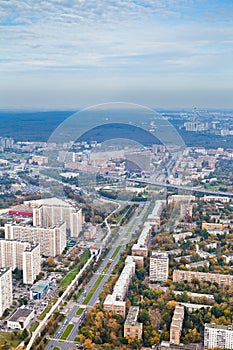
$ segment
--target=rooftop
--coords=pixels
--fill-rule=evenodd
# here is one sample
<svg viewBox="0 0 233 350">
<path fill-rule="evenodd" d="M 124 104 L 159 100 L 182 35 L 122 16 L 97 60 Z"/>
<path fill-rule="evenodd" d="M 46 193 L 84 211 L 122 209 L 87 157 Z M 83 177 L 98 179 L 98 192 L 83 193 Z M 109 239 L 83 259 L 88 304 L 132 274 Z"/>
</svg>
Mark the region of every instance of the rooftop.
<svg viewBox="0 0 233 350">
<path fill-rule="evenodd" d="M 139 311 L 139 307 L 131 306 L 133 307 L 130 307 L 125 323 L 125 326 L 136 326 L 134 325 L 141 326 L 142 328 L 142 323 L 139 323 L 137 320 Z"/>
<path fill-rule="evenodd" d="M 205 328 L 211 328 L 215 329 L 228 330 L 233 332 L 233 326 L 231 325 L 220 325 L 214 324 L 216 323 L 210 324 L 206 323 L 205 326 Z"/>
<path fill-rule="evenodd" d="M 33 310 L 25 308 L 20 308 L 18 309 L 17 309 L 15 313 L 9 318 L 9 321 L 16 322 L 27 318 L 30 314 L 34 312 Z"/>
</svg>

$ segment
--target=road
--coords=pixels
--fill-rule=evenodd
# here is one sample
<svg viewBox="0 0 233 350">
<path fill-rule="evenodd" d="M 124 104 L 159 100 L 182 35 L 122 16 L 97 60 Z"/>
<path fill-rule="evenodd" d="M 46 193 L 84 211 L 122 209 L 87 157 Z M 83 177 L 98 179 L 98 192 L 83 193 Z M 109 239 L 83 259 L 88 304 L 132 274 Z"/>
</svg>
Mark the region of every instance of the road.
<svg viewBox="0 0 233 350">
<path fill-rule="evenodd" d="M 83 311 L 81 315 L 77 316 L 76 313 L 80 307 L 80 306 L 86 308 L 93 307 L 96 302 L 97 302 L 99 295 L 103 288 L 105 283 L 109 278 L 120 258 L 121 252 L 125 250 L 126 245 L 130 242 L 132 235 L 137 229 L 142 222 L 143 218 L 146 213 L 148 209 L 149 203 L 143 204 L 138 205 L 139 206 L 129 221 L 126 226 L 120 229 L 120 233 L 106 257 L 104 258 L 97 271 L 88 283 L 85 290 L 82 294 L 73 308 L 67 316 L 65 320 L 45 349 L 52 349 L 56 346 L 63 350 L 74 349 L 75 345 L 71 343 L 75 340 L 78 333 L 79 328 L 85 315 L 86 311 Z M 90 290 L 91 290 L 98 278 L 102 273 L 103 278 L 89 301 L 88 305 L 83 305 L 83 303 Z M 67 326 L 71 322 L 75 325 L 68 337 L 66 342 L 59 342 L 58 339 L 60 338 Z M 111 262 L 111 258 L 115 251 L 118 246 L 122 246 L 121 247 Z M 106 267 L 110 261 L 111 263 L 107 269 Z M 105 275 L 102 271 L 106 271 Z"/>
<path fill-rule="evenodd" d="M 88 266 L 92 261 L 93 260 L 93 256 L 90 257 L 90 258 L 77 275 L 71 283 L 67 288 L 62 295 L 52 307 L 50 311 L 46 314 L 45 318 L 42 320 L 37 328 L 33 333 L 27 346 L 26 345 L 26 350 L 30 350 L 35 340 L 40 333 L 43 329 L 46 323 L 51 316 L 58 308 L 61 303 L 62 303 L 63 299 L 65 299 L 71 290 L 75 285 L 81 276 Z"/>
<path fill-rule="evenodd" d="M 186 186 L 169 184 L 164 183 L 147 181 L 139 179 L 127 179 L 127 181 L 132 182 L 134 182 L 144 184 L 151 186 L 167 188 L 171 188 L 175 189 L 182 190 L 189 192 L 197 192 L 215 196 L 221 196 L 233 198 L 233 193 L 231 192 L 226 192 L 209 190 L 204 188 L 199 188 Z"/>
</svg>

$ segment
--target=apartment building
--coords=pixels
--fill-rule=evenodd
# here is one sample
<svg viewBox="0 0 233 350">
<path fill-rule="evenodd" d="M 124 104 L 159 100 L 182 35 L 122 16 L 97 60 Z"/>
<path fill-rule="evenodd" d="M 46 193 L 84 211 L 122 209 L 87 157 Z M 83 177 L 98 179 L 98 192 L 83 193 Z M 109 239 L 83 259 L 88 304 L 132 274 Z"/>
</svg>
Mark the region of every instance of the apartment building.
<svg viewBox="0 0 233 350">
<path fill-rule="evenodd" d="M 155 203 L 155 205 L 152 212 L 148 217 L 147 221 L 153 225 L 155 230 L 157 231 L 160 227 L 160 217 L 163 210 L 166 206 L 166 200 L 157 200 Z"/>
<path fill-rule="evenodd" d="M 125 317 L 125 308 L 126 308 L 124 300 L 128 290 L 129 285 L 135 272 L 135 262 L 132 258 L 131 260 L 128 260 L 121 273 L 118 280 L 115 285 L 112 294 L 108 294 L 104 302 L 103 307 L 104 305 L 104 310 L 119 314 L 123 317 Z"/>
<path fill-rule="evenodd" d="M 188 238 L 192 237 L 193 233 L 189 231 L 185 232 L 174 234 L 173 235 L 174 242 L 177 243 L 183 240 L 190 239 Z"/>
<path fill-rule="evenodd" d="M 203 222 L 202 225 L 202 229 L 206 229 L 208 231 L 219 230 L 221 231 L 227 229 L 227 225 L 225 225 L 221 223 L 213 223 Z"/>
<path fill-rule="evenodd" d="M 184 317 L 184 306 L 177 305 L 175 308 L 171 324 L 170 329 L 170 343 L 172 344 L 179 345 L 180 343 L 180 338 L 182 330 L 183 321 Z"/>
<path fill-rule="evenodd" d="M 12 288 L 12 272 L 10 268 L 1 268 L 0 271 L 0 316 L 1 318 L 3 314 L 6 309 L 10 308 L 10 305 L 11 307 L 13 301 Z"/>
<path fill-rule="evenodd" d="M 32 285 L 36 279 L 36 278 L 41 271 L 41 261 L 40 248 L 39 244 L 31 244 L 30 246 L 26 247 L 26 248 L 23 253 L 23 283 L 26 284 L 30 284 Z"/>
<path fill-rule="evenodd" d="M 41 261 L 40 248 L 39 244 L 35 244 L 31 243 L 12 240 L 8 240 L 0 239 L 0 268 L 11 268 L 12 271 L 16 268 L 23 271 L 23 282 L 26 284 L 33 284 L 37 276 L 41 270 Z"/>
<path fill-rule="evenodd" d="M 187 263 L 185 266 L 189 269 L 196 269 L 200 267 L 209 267 L 210 264 L 208 260 L 204 260 L 200 261 L 191 263 Z"/>
<path fill-rule="evenodd" d="M 128 313 L 127 317 L 124 324 L 124 337 L 129 337 L 133 338 L 140 339 L 142 338 L 142 334 L 143 324 L 139 322 L 138 321 L 139 307 L 131 306 Z"/>
<path fill-rule="evenodd" d="M 205 196 L 199 199 L 206 202 L 215 201 L 215 202 L 228 203 L 230 202 L 230 198 L 229 197 L 219 196 L 212 196 L 208 195 L 210 196 Z"/>
<path fill-rule="evenodd" d="M 212 283 L 217 283 L 222 286 L 232 286 L 233 284 L 233 275 L 225 275 L 221 274 L 207 273 L 194 271 L 174 270 L 173 275 L 173 282 L 179 282 L 184 281 L 191 282 L 195 277 L 195 279 L 199 279 L 201 281 L 208 281 Z"/>
<path fill-rule="evenodd" d="M 59 225 L 63 222 L 66 224 L 66 230 L 70 237 L 77 238 L 82 229 L 82 209 L 77 210 L 67 203 L 61 200 L 54 198 L 52 198 L 47 200 L 45 199 L 43 204 L 33 208 L 33 226 L 38 227 L 42 227 L 46 228 L 53 227 Z"/>
<path fill-rule="evenodd" d="M 205 349 L 211 349 L 215 348 L 222 349 L 233 349 L 233 326 L 229 325 L 228 326 L 224 325 L 209 324 L 205 324 L 204 333 L 204 345 Z"/>
<path fill-rule="evenodd" d="M 132 255 L 147 257 L 148 255 L 148 243 L 152 226 L 150 223 L 146 223 L 144 226 L 142 231 L 138 239 L 137 243 L 135 243 L 132 247 Z"/>
<path fill-rule="evenodd" d="M 152 254 L 150 258 L 150 276 L 149 274 L 150 281 L 157 282 L 159 282 L 166 281 L 168 277 L 169 267 L 169 258 L 167 253 L 165 252 L 156 251 L 152 251 Z"/>
<path fill-rule="evenodd" d="M 60 225 L 49 228 L 39 227 L 32 227 L 34 226 L 15 224 L 10 223 L 5 225 L 5 240 L 16 240 L 26 242 L 30 242 L 40 244 L 41 254 L 45 256 L 51 256 L 53 257 L 62 253 L 66 246 L 66 228 L 65 223 L 60 224 Z"/>
<path fill-rule="evenodd" d="M 195 199 L 196 197 L 192 195 L 172 195 L 168 197 L 168 204 L 176 203 L 187 202 L 195 201 Z"/>
</svg>

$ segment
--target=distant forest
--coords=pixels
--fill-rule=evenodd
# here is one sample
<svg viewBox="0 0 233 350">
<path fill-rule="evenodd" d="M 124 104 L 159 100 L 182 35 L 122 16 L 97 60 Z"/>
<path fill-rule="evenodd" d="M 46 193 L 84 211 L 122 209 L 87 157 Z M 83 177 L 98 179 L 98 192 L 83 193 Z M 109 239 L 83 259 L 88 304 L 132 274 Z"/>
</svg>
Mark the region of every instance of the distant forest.
<svg viewBox="0 0 233 350">
<path fill-rule="evenodd" d="M 30 113 L 20 112 L 5 112 L 0 112 L 0 136 L 11 137 L 16 141 L 47 141 L 52 133 L 63 121 L 75 112 L 69 111 L 31 112 Z M 171 122 L 177 129 L 187 146 L 201 146 L 207 148 L 216 148 L 220 147 L 229 148 L 233 148 L 233 137 L 231 136 L 224 137 L 203 133 L 199 133 L 187 132 L 183 129 L 179 129 L 181 121 L 176 119 L 169 118 Z M 103 135 L 109 134 L 111 131 L 106 124 L 106 127 L 105 133 L 99 133 L 98 127 L 94 130 L 85 134 L 82 139 L 88 141 L 94 140 L 99 142 L 104 141 Z M 154 139 L 149 140 L 147 135 L 147 143 L 140 139 L 141 144 L 155 143 Z M 127 133 L 132 134 L 132 126 L 129 124 L 129 130 L 124 130 L 125 136 Z"/>
</svg>

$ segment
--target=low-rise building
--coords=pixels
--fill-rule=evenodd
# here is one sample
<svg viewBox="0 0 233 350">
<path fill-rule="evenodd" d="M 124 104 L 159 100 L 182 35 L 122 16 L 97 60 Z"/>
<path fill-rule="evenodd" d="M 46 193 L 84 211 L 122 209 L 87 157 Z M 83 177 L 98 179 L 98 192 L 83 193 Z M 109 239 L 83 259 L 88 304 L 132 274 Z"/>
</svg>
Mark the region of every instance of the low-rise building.
<svg viewBox="0 0 233 350">
<path fill-rule="evenodd" d="M 157 231 L 159 229 L 160 225 L 160 217 L 163 210 L 166 206 L 166 200 L 156 200 L 155 205 L 152 212 L 148 217 L 147 221 L 153 225 L 154 226 L 154 230 Z"/>
<path fill-rule="evenodd" d="M 189 269 L 197 269 L 199 267 L 209 267 L 210 263 L 208 262 L 210 261 L 204 260 L 196 262 L 186 264 L 185 266 Z"/>
<path fill-rule="evenodd" d="M 200 199 L 203 201 L 208 202 L 212 201 L 224 203 L 228 203 L 230 202 L 230 198 L 229 197 L 219 196 L 205 196 Z"/>
<path fill-rule="evenodd" d="M 180 339 L 182 328 L 184 316 L 184 306 L 177 305 L 175 308 L 171 324 L 170 329 L 170 343 L 173 344 L 179 345 L 180 343 Z"/>
<path fill-rule="evenodd" d="M 182 295 L 184 293 L 188 294 L 186 295 L 194 299 L 197 298 L 195 299 L 199 298 L 197 299 L 205 298 L 207 300 L 214 301 L 214 296 L 211 294 L 195 293 L 187 291 L 174 291 L 172 292 L 176 295 Z"/>
<path fill-rule="evenodd" d="M 225 231 L 223 230 L 227 229 L 226 225 L 225 225 L 221 223 L 214 223 L 202 222 L 202 229 L 206 229 L 208 231 L 212 231 L 216 230 Z"/>
<path fill-rule="evenodd" d="M 177 243 L 181 241 L 186 239 L 187 238 L 191 237 L 193 234 L 194 233 L 187 231 L 189 232 L 185 232 L 174 234 L 173 233 L 173 238 L 176 244 Z"/>
<path fill-rule="evenodd" d="M 198 279 L 201 281 L 208 281 L 212 283 L 217 283 L 222 286 L 233 286 L 233 275 L 227 275 L 210 273 L 210 272 L 205 273 L 205 272 L 192 271 L 178 270 L 174 270 L 173 275 L 173 282 L 178 282 L 185 281 L 190 282 L 194 279 Z"/>
<path fill-rule="evenodd" d="M 175 203 L 179 203 L 183 202 L 188 203 L 192 201 L 196 201 L 195 200 L 196 197 L 192 195 L 172 195 L 168 197 L 168 204 Z"/>
<path fill-rule="evenodd" d="M 103 307 L 104 305 L 104 310 L 115 313 L 119 314 L 123 317 L 125 317 L 125 304 L 126 304 L 124 300 L 128 290 L 129 285 L 135 272 L 135 265 L 136 265 L 133 259 L 129 260 L 128 260 L 121 273 L 114 287 L 113 292 L 112 294 L 108 294 L 104 302 Z"/>
<path fill-rule="evenodd" d="M 198 310 L 203 308 L 204 309 L 212 308 L 212 306 L 211 305 L 201 304 L 188 303 L 180 302 L 181 306 L 182 305 L 190 311 L 190 312 Z"/>
<path fill-rule="evenodd" d="M 133 338 L 140 339 L 142 338 L 142 334 L 143 324 L 139 322 L 138 321 L 139 307 L 131 306 L 128 313 L 126 320 L 124 324 L 124 337 L 129 337 Z"/>
<path fill-rule="evenodd" d="M 7 320 L 7 327 L 11 329 L 17 329 L 22 330 L 27 327 L 34 316 L 34 311 L 30 309 L 26 308 L 18 308 L 14 314 Z"/>
<path fill-rule="evenodd" d="M 137 243 L 135 243 L 132 247 L 132 255 L 147 257 L 148 255 L 148 243 L 150 235 L 151 229 L 152 229 L 152 225 L 146 222 L 141 233 L 138 239 Z"/>
</svg>

